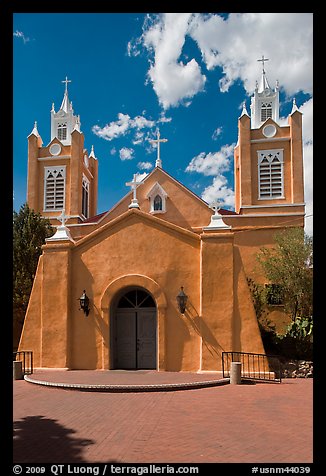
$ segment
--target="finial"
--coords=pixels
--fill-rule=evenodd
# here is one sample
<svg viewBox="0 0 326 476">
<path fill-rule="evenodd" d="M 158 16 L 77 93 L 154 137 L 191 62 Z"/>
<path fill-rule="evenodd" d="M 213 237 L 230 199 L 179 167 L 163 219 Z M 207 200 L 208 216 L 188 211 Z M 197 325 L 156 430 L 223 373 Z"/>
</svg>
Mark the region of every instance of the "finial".
<svg viewBox="0 0 326 476">
<path fill-rule="evenodd" d="M 245 100 L 243 103 L 242 112 L 240 117 L 244 116 L 242 115 L 247 115 L 249 118 L 249 115 L 246 109 L 246 105 Z"/>
<path fill-rule="evenodd" d="M 266 58 L 265 58 L 263 54 L 262 57 L 262 58 L 257 60 L 258 62 L 262 62 L 262 70 L 263 74 L 265 74 L 264 65 L 265 62 L 270 60 Z"/>
<path fill-rule="evenodd" d="M 55 112 L 54 102 L 52 102 L 52 105 L 51 112 Z"/>
<path fill-rule="evenodd" d="M 209 204 L 209 208 L 210 208 L 214 211 L 215 215 L 217 215 L 219 210 L 221 209 L 220 204 L 216 201 L 213 202 Z"/>
<path fill-rule="evenodd" d="M 38 137 L 39 137 L 39 133 L 37 127 L 37 120 L 36 122 L 35 120 L 33 129 L 31 133 L 32 134 L 33 134 L 37 136 Z"/>
<path fill-rule="evenodd" d="M 219 210 L 221 209 L 220 205 L 217 201 L 213 201 L 209 206 L 213 211 L 214 209 L 214 215 L 211 216 L 211 220 L 208 226 L 203 228 L 205 229 L 203 230 L 225 229 L 230 229 L 231 227 L 224 222 L 221 214 L 219 214 Z"/>
<path fill-rule="evenodd" d="M 68 84 L 69 83 L 73 81 L 69 80 L 68 80 L 67 76 L 66 76 L 65 80 L 60 82 L 65 83 L 65 92 L 69 91 L 68 90 L 67 86 Z"/>
<path fill-rule="evenodd" d="M 296 101 L 294 97 L 293 100 L 293 101 L 291 114 L 295 113 L 294 112 L 299 110 L 296 104 Z"/>
<path fill-rule="evenodd" d="M 169 140 L 165 139 L 161 139 L 160 136 L 160 132 L 158 127 L 156 132 L 157 134 L 157 139 L 149 140 L 149 142 L 153 144 L 156 143 L 157 145 L 157 157 L 156 161 L 155 166 L 158 167 L 162 168 L 162 162 L 160 158 L 160 143 L 166 142 Z"/>
<path fill-rule="evenodd" d="M 94 147 L 92 144 L 91 149 L 91 151 L 89 155 L 89 157 L 97 158 L 95 156 Z"/>
</svg>

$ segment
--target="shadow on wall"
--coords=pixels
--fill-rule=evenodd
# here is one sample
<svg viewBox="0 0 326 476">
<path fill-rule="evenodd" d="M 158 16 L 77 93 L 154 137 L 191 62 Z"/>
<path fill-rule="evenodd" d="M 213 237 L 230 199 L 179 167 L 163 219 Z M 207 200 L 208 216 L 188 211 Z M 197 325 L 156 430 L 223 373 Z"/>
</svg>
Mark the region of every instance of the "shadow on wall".
<svg viewBox="0 0 326 476">
<path fill-rule="evenodd" d="M 14 423 L 13 452 L 13 463 L 76 463 L 83 462 L 83 449 L 88 446 L 94 444 L 93 440 L 74 437 L 75 430 L 63 426 L 53 419 L 49 419 L 42 416 L 28 416 Z"/>
<path fill-rule="evenodd" d="M 185 316 L 190 324 L 198 335 L 202 337 L 202 341 L 205 346 L 210 354 L 216 359 L 222 359 L 222 353 L 224 350 L 218 342 L 205 322 L 202 316 L 200 316 L 196 309 L 191 302 L 188 301 Z"/>
</svg>

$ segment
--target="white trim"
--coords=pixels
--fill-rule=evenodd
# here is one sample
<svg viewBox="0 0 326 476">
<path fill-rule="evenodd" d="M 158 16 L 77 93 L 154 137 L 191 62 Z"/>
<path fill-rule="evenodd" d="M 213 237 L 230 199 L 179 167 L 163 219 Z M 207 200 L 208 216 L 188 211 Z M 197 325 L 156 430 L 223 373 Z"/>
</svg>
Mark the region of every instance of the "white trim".
<svg viewBox="0 0 326 476">
<path fill-rule="evenodd" d="M 301 206 L 305 206 L 305 203 L 299 203 L 297 204 L 277 204 L 257 205 L 243 206 L 240 208 L 247 208 L 245 209 L 256 208 L 273 208 L 277 206 L 278 207 L 292 207 Z"/>
<path fill-rule="evenodd" d="M 166 198 L 168 198 L 167 194 L 161 185 L 157 182 L 156 182 L 147 194 L 146 196 L 150 201 L 150 213 L 153 214 L 159 213 L 161 214 L 166 212 Z M 158 195 L 161 199 L 162 205 L 162 209 L 156 210 L 154 208 L 154 200 Z"/>
<path fill-rule="evenodd" d="M 272 217 L 291 216 L 305 216 L 305 212 L 294 212 L 292 213 L 269 213 L 253 214 L 233 215 L 223 215 L 223 217 L 228 218 L 243 218 L 262 217 Z"/>
<path fill-rule="evenodd" d="M 70 159 L 71 157 L 71 155 L 61 155 L 59 156 L 52 156 L 40 157 L 39 156 L 38 161 L 50 160 L 52 161 L 66 159 Z"/>
<path fill-rule="evenodd" d="M 256 139 L 251 139 L 250 142 L 253 143 L 258 143 L 271 142 L 276 141 L 274 142 L 283 141 L 289 141 L 292 139 L 288 138 L 283 138 L 285 137 L 280 138 L 274 137 L 270 137 L 272 138 Z"/>
<path fill-rule="evenodd" d="M 272 200 L 276 200 L 280 199 L 281 200 L 285 200 L 286 197 L 283 194 L 282 196 L 272 197 L 262 198 L 258 197 L 257 200 L 261 201 L 268 200 L 268 201 Z"/>
</svg>

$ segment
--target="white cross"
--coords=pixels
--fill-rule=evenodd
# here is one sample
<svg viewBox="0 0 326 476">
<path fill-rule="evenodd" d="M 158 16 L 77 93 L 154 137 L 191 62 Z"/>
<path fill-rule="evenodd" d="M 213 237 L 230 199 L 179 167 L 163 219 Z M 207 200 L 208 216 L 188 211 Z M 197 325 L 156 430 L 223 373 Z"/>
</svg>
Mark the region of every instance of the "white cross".
<svg viewBox="0 0 326 476">
<path fill-rule="evenodd" d="M 264 63 L 270 59 L 268 59 L 264 58 L 264 55 L 262 55 L 262 59 L 259 59 L 256 61 L 261 62 L 262 62 L 263 72 L 264 74 L 265 72 L 264 67 Z"/>
<path fill-rule="evenodd" d="M 67 75 L 65 79 L 65 80 L 60 82 L 65 83 L 65 90 L 67 93 L 67 84 L 73 81 L 69 80 L 68 81 Z"/>
<path fill-rule="evenodd" d="M 66 221 L 70 218 L 68 215 L 65 215 L 65 210 L 62 210 L 61 214 L 57 217 L 60 222 L 61 220 L 62 225 L 60 226 L 65 226 Z"/>
<path fill-rule="evenodd" d="M 143 184 L 142 182 L 138 182 L 137 179 L 137 174 L 135 174 L 133 175 L 133 179 L 131 182 L 127 182 L 126 185 L 131 187 L 131 189 L 133 192 L 133 197 L 132 202 L 129 207 L 130 208 L 139 208 L 138 201 L 136 195 L 136 191 L 138 187 L 139 186 Z"/>
<path fill-rule="evenodd" d="M 162 163 L 160 157 L 160 143 L 167 142 L 168 140 L 164 138 L 162 140 L 160 137 L 160 132 L 158 128 L 157 131 L 157 139 L 149 140 L 150 143 L 155 144 L 156 142 L 157 146 L 157 153 L 156 166 L 161 167 L 162 165 Z"/>
<path fill-rule="evenodd" d="M 218 202 L 216 201 L 212 202 L 209 206 L 209 208 L 213 209 L 215 213 L 216 216 L 218 214 L 218 210 L 221 208 Z"/>
</svg>

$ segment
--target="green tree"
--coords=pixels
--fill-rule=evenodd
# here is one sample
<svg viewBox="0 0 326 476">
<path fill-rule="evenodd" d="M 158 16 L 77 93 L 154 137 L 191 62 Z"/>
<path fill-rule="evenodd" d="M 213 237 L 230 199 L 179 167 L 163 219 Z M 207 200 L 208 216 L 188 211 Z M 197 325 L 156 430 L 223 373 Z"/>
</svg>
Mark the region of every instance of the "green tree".
<svg viewBox="0 0 326 476">
<path fill-rule="evenodd" d="M 305 234 L 302 228 L 291 228 L 275 234 L 275 240 L 276 246 L 273 248 L 261 248 L 260 252 L 257 257 L 266 277 L 270 282 L 279 286 L 282 290 L 283 302 L 285 311 L 289 313 L 293 322 L 297 322 L 298 317 L 304 321 L 312 321 L 313 303 L 312 295 L 313 293 L 313 276 L 312 272 L 313 260 L 313 242 L 312 238 Z"/>
<path fill-rule="evenodd" d="M 42 252 L 41 247 L 45 243 L 45 239 L 53 235 L 55 230 L 51 225 L 49 220 L 42 217 L 40 214 L 29 208 L 27 204 L 23 204 L 18 213 L 14 211 L 13 216 L 13 306 L 14 328 L 14 341 L 19 339 L 19 335 L 23 324 L 34 279 L 39 258 Z M 19 342 L 14 342 L 14 346 Z"/>
</svg>

